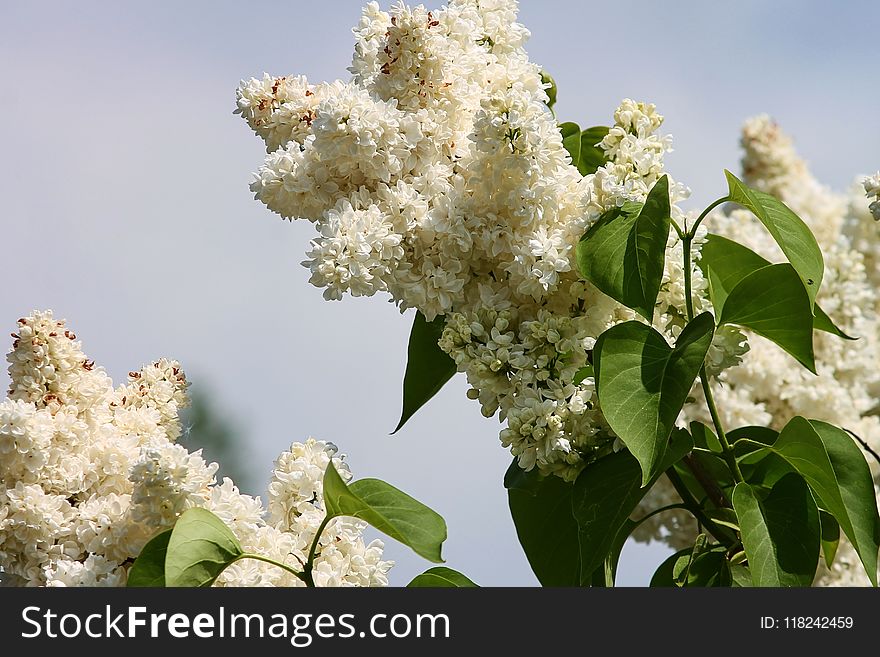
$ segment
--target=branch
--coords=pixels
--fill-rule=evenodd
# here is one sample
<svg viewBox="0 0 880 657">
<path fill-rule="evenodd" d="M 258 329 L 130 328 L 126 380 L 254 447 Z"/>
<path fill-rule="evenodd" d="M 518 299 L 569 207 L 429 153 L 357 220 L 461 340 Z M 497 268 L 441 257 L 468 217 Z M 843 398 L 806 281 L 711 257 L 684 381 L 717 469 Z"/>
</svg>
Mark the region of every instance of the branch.
<svg viewBox="0 0 880 657">
<path fill-rule="evenodd" d="M 731 506 L 720 486 L 716 483 L 699 462 L 691 453 L 684 457 L 683 461 L 702 487 L 714 505 L 718 508 L 730 507 Z"/>
<path fill-rule="evenodd" d="M 873 449 L 870 446 L 867 442 L 855 433 L 848 429 L 843 429 L 848 433 L 858 442 L 859 442 L 865 451 L 872 455 L 875 460 L 880 464 L 880 455 Z"/>
</svg>

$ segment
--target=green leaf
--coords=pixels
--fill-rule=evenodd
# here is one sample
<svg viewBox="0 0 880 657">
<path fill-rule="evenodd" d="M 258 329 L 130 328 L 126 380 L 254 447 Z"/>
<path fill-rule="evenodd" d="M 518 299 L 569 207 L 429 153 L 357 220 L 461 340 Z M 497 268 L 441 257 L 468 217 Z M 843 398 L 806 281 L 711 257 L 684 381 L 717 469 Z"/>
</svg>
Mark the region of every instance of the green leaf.
<svg viewBox="0 0 880 657">
<path fill-rule="evenodd" d="M 650 587 L 715 587 L 728 586 L 732 583 L 730 570 L 726 557 L 726 547 L 718 545 L 706 546 L 705 534 L 698 537 L 694 547 L 681 550 L 667 558 L 656 570 L 650 583 Z"/>
<path fill-rule="evenodd" d="M 578 385 L 588 378 L 596 376 L 595 374 L 593 366 L 588 364 L 578 370 L 575 374 L 572 382 L 574 385 Z"/>
<path fill-rule="evenodd" d="M 534 494 L 522 490 L 508 489 L 508 501 L 518 538 L 532 569 L 542 586 L 580 586 L 580 557 L 578 541 L 578 527 L 571 510 L 572 485 L 555 476 L 544 477 Z"/>
<path fill-rule="evenodd" d="M 662 461 L 667 440 L 702 364 L 713 337 L 714 323 L 710 313 L 703 313 L 688 324 L 681 332 L 674 348 L 670 348 L 661 334 L 647 325 L 634 321 L 619 324 L 605 331 L 596 342 L 594 349 L 594 363 L 598 398 L 606 421 L 638 460 L 642 470 L 642 484 L 647 483 L 656 473 Z"/>
<path fill-rule="evenodd" d="M 845 431 L 824 422 L 795 417 L 784 428 L 771 449 L 787 461 L 807 482 L 815 494 L 819 505 L 835 518 L 857 552 L 872 583 L 877 586 L 878 550 L 880 546 L 880 521 L 870 469 L 861 450 Z"/>
<path fill-rule="evenodd" d="M 419 588 L 423 587 L 434 588 L 462 588 L 477 587 L 478 585 L 461 573 L 452 569 L 445 567 L 434 567 L 415 577 L 407 586 L 409 588 Z"/>
<path fill-rule="evenodd" d="M 729 528 L 737 532 L 740 531 L 739 521 L 734 511 L 727 507 L 723 507 L 719 508 L 709 508 L 704 511 L 707 517 L 712 520 L 715 524 Z"/>
<path fill-rule="evenodd" d="M 831 514 L 825 511 L 820 509 L 821 541 L 822 552 L 827 567 L 831 568 L 838 549 L 840 540 L 840 526 Z"/>
<path fill-rule="evenodd" d="M 577 262 L 581 275 L 603 292 L 651 321 L 663 274 L 667 242 L 671 221 L 667 175 L 663 176 L 652 188 L 643 206 L 635 213 L 636 204 L 606 212 L 585 234 L 577 246 Z"/>
<path fill-rule="evenodd" d="M 206 509 L 200 508 L 191 508 L 181 514 L 172 530 L 168 543 L 165 564 L 165 582 L 168 587 L 210 587 L 224 569 L 244 555 L 243 551 L 236 537 L 221 519 Z"/>
<path fill-rule="evenodd" d="M 731 586 L 742 588 L 752 587 L 752 577 L 749 569 L 745 566 L 737 564 L 739 565 L 731 565 L 730 570 L 732 581 Z"/>
<path fill-rule="evenodd" d="M 687 431 L 679 430 L 674 432 L 661 467 L 648 486 L 642 486 L 641 468 L 638 461 L 627 451 L 622 451 L 605 456 L 586 466 L 576 480 L 572 494 L 572 513 L 577 523 L 580 554 L 582 583 L 586 583 L 595 571 L 602 566 L 611 552 L 618 534 L 658 476 L 692 449 L 694 443 Z"/>
<path fill-rule="evenodd" d="M 838 327 L 834 323 L 821 307 L 817 305 L 814 306 L 815 315 L 813 323 L 814 330 L 826 332 L 846 340 L 853 341 L 858 339 L 845 333 Z"/>
<path fill-rule="evenodd" d="M 681 586 L 679 579 L 686 569 L 691 560 L 692 552 L 692 548 L 685 548 L 671 555 L 663 561 L 654 573 L 650 582 L 650 587 L 677 587 Z"/>
<path fill-rule="evenodd" d="M 809 586 L 813 581 L 818 563 L 820 543 L 819 513 L 808 486 L 802 477 L 795 473 L 789 473 L 775 484 L 765 499 L 761 500 L 756 489 L 745 482 L 738 483 L 733 491 L 732 501 L 741 529 L 742 540 L 748 560 L 754 586 L 775 587 L 790 587 Z"/>
<path fill-rule="evenodd" d="M 794 268 L 786 263 L 764 266 L 749 274 L 740 281 L 727 297 L 720 315 L 719 324 L 735 324 L 752 330 L 777 344 L 813 373 L 816 374 L 812 335 L 813 316 L 810 301 Z"/>
<path fill-rule="evenodd" d="M 597 169 L 605 165 L 608 161 L 605 151 L 598 145 L 605 137 L 609 133 L 609 128 L 605 126 L 595 126 L 582 131 L 581 135 L 580 158 L 577 167 L 582 176 L 584 176 L 595 173 Z"/>
<path fill-rule="evenodd" d="M 777 453 L 770 449 L 779 436 L 778 432 L 766 427 L 743 427 L 727 434 L 731 441 L 745 481 L 756 487 L 770 489 L 777 482 L 792 471 L 791 465 Z"/>
<path fill-rule="evenodd" d="M 779 434 L 778 432 L 768 427 L 758 426 L 746 426 L 737 428 L 727 432 L 728 441 L 732 444 L 742 439 L 749 440 L 762 445 L 773 445 L 777 439 Z"/>
<path fill-rule="evenodd" d="M 557 100 L 557 85 L 553 77 L 547 72 L 542 70 L 540 74 L 541 76 L 541 83 L 550 86 L 545 91 L 548 97 L 547 107 L 552 110 Z"/>
<path fill-rule="evenodd" d="M 741 471 L 746 481 L 753 485 L 767 489 L 771 488 L 781 479 L 786 475 L 791 472 L 791 466 L 781 457 L 777 453 L 769 452 L 765 457 L 753 465 L 745 464 L 741 464 Z"/>
<path fill-rule="evenodd" d="M 628 451 L 620 451 L 603 457 L 584 468 L 575 483 L 572 495 L 572 512 L 578 527 L 582 584 L 587 583 L 595 571 L 603 565 L 619 530 L 635 509 L 649 488 L 641 488 L 641 470 L 638 462 Z"/>
<path fill-rule="evenodd" d="M 694 421 L 689 426 L 691 435 L 693 436 L 695 446 L 705 449 L 718 454 L 721 454 L 723 450 L 719 440 L 713 431 L 703 423 Z"/>
<path fill-rule="evenodd" d="M 503 484 L 506 489 L 513 489 L 526 492 L 531 495 L 536 495 L 545 477 L 541 475 L 538 469 L 534 468 L 527 472 L 520 467 L 518 457 L 514 457 L 504 476 Z"/>
<path fill-rule="evenodd" d="M 771 195 L 748 187 L 731 173 L 725 170 L 729 189 L 729 200 L 750 210 L 764 225 L 771 234 L 799 276 L 807 293 L 811 310 L 815 300 L 816 294 L 823 279 L 824 263 L 821 251 L 815 238 L 805 223 L 783 203 Z"/>
<path fill-rule="evenodd" d="M 579 127 L 576 123 L 570 122 L 565 122 L 558 125 L 563 138 L 563 146 L 568 151 L 571 156 L 573 166 L 578 166 L 580 158 L 581 146 L 581 132 Z"/>
<path fill-rule="evenodd" d="M 687 576 L 683 584 L 688 587 L 726 587 L 731 585 L 732 580 L 726 555 L 727 549 L 723 546 L 717 545 L 699 552 L 693 559 L 687 571 Z"/>
<path fill-rule="evenodd" d="M 158 534 L 148 541 L 139 554 L 128 573 L 127 587 L 165 587 L 165 567 L 166 553 L 172 530 L 168 529 Z"/>
<path fill-rule="evenodd" d="M 768 427 L 754 426 L 747 426 L 735 429 L 727 433 L 728 442 L 733 446 L 734 451 L 741 466 L 746 466 L 760 462 L 765 459 L 770 452 L 764 448 L 769 445 L 773 445 L 778 437 L 778 432 Z M 756 482 L 747 477 L 751 484 Z"/>
<path fill-rule="evenodd" d="M 700 449 L 694 449 L 689 458 L 690 464 L 681 463 L 676 466 L 676 470 L 688 489 L 692 492 L 697 499 L 701 499 L 707 495 L 706 487 L 695 474 L 694 470 L 701 471 L 701 475 L 714 482 L 721 493 L 725 494 L 725 489 L 732 489 L 734 482 L 729 467 L 723 457 L 717 454 Z"/>
<path fill-rule="evenodd" d="M 431 509 L 400 490 L 383 481 L 376 479 L 362 479 L 347 485 L 338 473 L 331 462 L 326 469 L 323 482 L 325 507 L 328 517 L 348 516 L 361 519 L 380 531 L 409 547 L 422 557 L 436 563 L 442 562 L 441 549 L 448 533 L 444 519 Z"/>
<path fill-rule="evenodd" d="M 710 298 L 717 314 L 721 314 L 727 297 L 740 281 L 749 274 L 772 263 L 753 251 L 738 243 L 719 235 L 709 234 L 702 248 L 699 263 L 709 283 Z M 835 325 L 828 315 L 816 304 L 814 310 L 813 329 L 827 332 L 847 340 L 855 340 Z"/>
<path fill-rule="evenodd" d="M 734 241 L 718 235 L 708 234 L 700 252 L 699 265 L 709 282 L 710 298 L 717 314 L 721 313 L 728 296 L 741 280 L 754 271 L 772 264 L 757 253 Z"/>
<path fill-rule="evenodd" d="M 400 420 L 393 433 L 397 432 L 413 414 L 433 397 L 456 372 L 456 363 L 438 345 L 446 320 L 440 315 L 430 322 L 417 310 L 408 344 L 408 359 L 403 386 L 403 408 Z"/>
<path fill-rule="evenodd" d="M 695 476 L 694 472 L 697 468 L 715 482 L 722 492 L 727 488 L 732 488 L 733 481 L 730 469 L 723 456 L 720 442 L 712 429 L 701 422 L 691 422 L 689 428 L 694 440 L 695 448 L 689 457 L 691 461 L 689 466 L 679 464 L 676 468 L 686 485 L 693 491 L 698 499 L 705 495 L 706 488 Z"/>
<path fill-rule="evenodd" d="M 622 550 L 631 533 L 636 529 L 638 523 L 628 518 L 622 525 L 618 531 L 612 543 L 608 554 L 604 561 L 603 567 L 599 569 L 604 576 L 603 586 L 607 587 L 613 587 L 616 581 L 616 577 L 619 560 Z"/>
</svg>

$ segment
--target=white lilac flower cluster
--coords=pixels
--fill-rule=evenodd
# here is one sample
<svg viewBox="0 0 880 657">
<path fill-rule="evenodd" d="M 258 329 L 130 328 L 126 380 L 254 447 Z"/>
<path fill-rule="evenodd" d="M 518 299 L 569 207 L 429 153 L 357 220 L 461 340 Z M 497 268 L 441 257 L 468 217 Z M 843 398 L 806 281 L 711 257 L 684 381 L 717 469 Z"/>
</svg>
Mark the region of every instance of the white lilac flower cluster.
<svg viewBox="0 0 880 657">
<path fill-rule="evenodd" d="M 663 120 L 652 105 L 625 99 L 615 113 L 613 126 L 601 144 L 610 161 L 593 174 L 581 176 L 564 147 L 539 69 L 522 48 L 529 32 L 516 21 L 516 0 L 454 0 L 436 12 L 396 3 L 388 13 L 368 3 L 354 32 L 356 40 L 350 80 L 310 85 L 301 75 L 244 80 L 237 92 L 237 111 L 266 143 L 268 157 L 250 187 L 258 199 L 284 218 L 305 218 L 314 223 L 318 233 L 304 262 L 327 299 L 387 293 L 400 309 L 416 308 L 429 320 L 442 315 L 446 322 L 440 345 L 469 377 L 469 397 L 479 400 L 484 414 L 506 423 L 499 437 L 524 467 L 572 480 L 586 463 L 613 448 L 614 438 L 597 407 L 593 377 L 577 378 L 597 337 L 610 326 L 635 314 L 580 280 L 574 261 L 575 247 L 585 231 L 602 213 L 630 201 L 641 202 L 664 172 L 663 157 L 671 148 L 670 138 L 657 134 Z M 673 233 L 654 324 L 672 341 L 685 323 L 681 246 Z M 747 348 L 743 334 L 727 328 L 719 331 L 709 356 L 714 375 L 735 363 Z M 675 203 L 687 197 L 689 189 L 672 182 L 673 217 L 681 223 L 686 219 Z M 697 311 L 707 309 L 705 281 L 696 269 Z"/>
<path fill-rule="evenodd" d="M 721 373 L 715 395 L 722 422 L 727 429 L 752 425 L 769 426 L 780 430 L 795 414 L 823 420 L 855 432 L 876 450 L 880 450 L 880 418 L 876 414 L 880 400 L 880 316 L 880 262 L 875 251 L 880 243 L 880 228 L 872 219 L 865 198 L 858 185 L 847 195 L 835 193 L 815 179 L 789 139 L 771 119 L 763 115 L 749 120 L 743 128 L 743 174 L 748 184 L 780 198 L 807 223 L 816 236 L 825 259 L 825 275 L 817 300 L 841 330 L 858 341 L 846 341 L 826 333 L 816 332 L 814 343 L 818 378 L 761 336 L 749 335 L 750 349 L 740 364 Z M 737 209 L 712 214 L 707 221 L 712 232 L 726 236 L 777 262 L 784 258 L 772 238 L 748 211 Z M 662 538 L 678 549 L 693 543 L 696 527 L 674 512 L 658 516 L 642 525 L 635 535 L 643 540 Z M 819 578 L 822 585 L 847 585 L 868 583 L 854 550 L 844 541 L 832 570 Z M 649 494 L 643 506 L 644 511 L 679 500 L 665 478 Z M 701 395 L 695 394 L 699 401 L 684 408 L 686 418 L 709 422 Z M 876 479 L 880 471 L 870 458 Z"/>
<path fill-rule="evenodd" d="M 324 516 L 321 478 L 331 458 L 343 477 L 350 480 L 350 473 L 334 445 L 312 439 L 293 445 L 277 459 L 268 492 L 267 510 L 259 499 L 241 493 L 229 478 L 216 483 L 217 466 L 174 441 L 181 435 L 180 409 L 188 404 L 186 377 L 177 361 L 162 359 L 129 374 L 128 382 L 115 388 L 107 374 L 84 355 L 77 337 L 49 312 L 37 312 L 19 320 L 11 352 L 7 356 L 11 381 L 8 397 L 0 403 L 0 580 L 7 585 L 48 586 L 124 586 L 131 564 L 150 537 L 172 525 L 179 514 L 192 506 L 209 509 L 229 525 L 245 549 L 297 567 L 305 561 L 310 544 Z M 391 563 L 382 561 L 383 543 L 364 544 L 362 523 L 342 518 L 333 520 L 323 534 L 313 576 L 318 586 L 384 586 Z M 244 559 L 226 570 L 216 584 L 227 586 L 299 586 L 303 582 L 278 566 Z"/>
</svg>

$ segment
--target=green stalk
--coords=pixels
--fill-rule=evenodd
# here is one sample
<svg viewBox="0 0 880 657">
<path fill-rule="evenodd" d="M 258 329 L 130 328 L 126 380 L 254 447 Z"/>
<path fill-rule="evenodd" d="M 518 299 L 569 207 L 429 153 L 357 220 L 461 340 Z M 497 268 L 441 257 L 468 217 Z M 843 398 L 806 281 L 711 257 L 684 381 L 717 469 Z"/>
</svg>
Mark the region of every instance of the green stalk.
<svg viewBox="0 0 880 657">
<path fill-rule="evenodd" d="M 312 574 L 314 566 L 314 562 L 321 535 L 328 524 L 333 518 L 332 516 L 325 516 L 325 517 L 317 530 L 311 545 L 306 563 L 304 567 L 303 579 L 309 587 L 315 587 L 314 580 Z"/>
<path fill-rule="evenodd" d="M 693 232 L 688 232 L 681 238 L 683 251 L 683 264 L 684 272 L 685 294 L 686 318 L 688 322 L 692 321 L 694 315 L 694 311 L 692 297 L 692 275 L 691 252 L 691 247 L 693 239 Z"/>
<path fill-rule="evenodd" d="M 661 513 L 677 509 L 685 510 L 693 514 L 693 513 L 687 505 L 683 503 L 674 503 L 653 510 L 642 517 L 635 521 L 631 531 L 633 531 L 640 525 L 652 517 Z"/>
<path fill-rule="evenodd" d="M 729 201 L 729 197 L 725 196 L 713 202 L 702 212 L 688 232 L 689 236 L 692 238 L 695 236 L 697 228 L 713 209 L 721 204 Z"/>
<path fill-rule="evenodd" d="M 700 370 L 700 375 L 701 384 L 712 421 L 717 433 L 718 438 L 722 448 L 723 456 L 736 482 L 743 482 L 744 478 L 740 469 L 732 448 L 722 427 L 721 422 L 709 384 L 705 366 L 704 364 Z"/>
<path fill-rule="evenodd" d="M 705 364 L 701 367 L 699 375 L 707 406 L 722 448 L 724 458 L 736 482 L 740 482 L 744 480 L 735 456 L 724 431 L 711 390 Z M 714 207 L 727 200 L 726 197 L 716 201 L 705 210 L 682 239 L 685 292 L 686 318 L 688 322 L 692 321 L 694 314 L 692 295 L 692 276 L 691 247 L 695 232 L 702 221 Z"/>
<path fill-rule="evenodd" d="M 286 570 L 308 584 L 305 573 L 297 571 L 285 564 L 262 555 L 249 553 L 244 553 L 235 560 L 238 560 L 247 558 L 265 562 Z"/>
</svg>

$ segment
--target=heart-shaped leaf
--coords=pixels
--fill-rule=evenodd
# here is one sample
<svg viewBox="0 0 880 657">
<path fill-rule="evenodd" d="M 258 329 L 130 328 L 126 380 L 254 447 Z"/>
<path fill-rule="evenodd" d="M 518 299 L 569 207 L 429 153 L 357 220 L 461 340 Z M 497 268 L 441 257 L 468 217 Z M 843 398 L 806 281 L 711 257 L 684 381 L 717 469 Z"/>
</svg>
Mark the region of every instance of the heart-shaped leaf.
<svg viewBox="0 0 880 657">
<path fill-rule="evenodd" d="M 235 536 L 222 520 L 208 510 L 201 508 L 191 508 L 181 514 L 172 530 L 168 543 L 165 564 L 165 582 L 167 587 L 210 587 L 224 569 L 244 555 L 242 548 Z"/>
<path fill-rule="evenodd" d="M 810 301 L 797 273 L 789 263 L 766 266 L 747 275 L 731 290 L 724 303 L 718 324 L 734 324 L 750 329 L 774 342 L 812 372 L 816 373 L 812 339 L 813 315 Z"/>
<path fill-rule="evenodd" d="M 772 264 L 757 253 L 734 241 L 718 235 L 709 234 L 700 250 L 699 265 L 709 282 L 710 299 L 717 313 L 721 313 L 728 295 L 744 277 L 755 271 Z"/>
<path fill-rule="evenodd" d="M 586 233 L 577 246 L 577 262 L 581 275 L 603 292 L 651 321 L 663 274 L 668 236 L 671 223 L 668 178 L 664 175 L 651 189 L 643 206 L 627 205 L 604 214 Z"/>
<path fill-rule="evenodd" d="M 165 563 L 168 544 L 173 530 L 168 529 L 153 537 L 143 548 L 128 573 L 127 587 L 165 587 Z"/>
<path fill-rule="evenodd" d="M 362 479 L 347 485 L 338 473 L 331 462 L 327 467 L 323 480 L 325 509 L 328 517 L 348 516 L 361 519 L 380 531 L 409 547 L 421 556 L 435 563 L 442 562 L 441 547 L 447 536 L 446 524 L 442 517 L 431 509 L 400 490 L 383 481 L 376 479 Z"/>
<path fill-rule="evenodd" d="M 595 126 L 582 131 L 581 135 L 580 160 L 577 167 L 582 176 L 585 176 L 596 172 L 597 169 L 605 165 L 608 161 L 605 151 L 598 145 L 605 137 L 609 133 L 609 128 L 605 126 Z"/>
<path fill-rule="evenodd" d="M 770 450 L 784 458 L 806 481 L 816 496 L 820 506 L 833 515 L 857 552 L 872 583 L 877 586 L 878 550 L 880 546 L 880 522 L 871 472 L 861 450 L 846 432 L 825 422 L 795 417 L 784 428 Z"/>
<path fill-rule="evenodd" d="M 700 266 L 709 282 L 710 298 L 717 314 L 721 314 L 728 295 L 747 275 L 772 263 L 743 245 L 718 235 L 709 234 L 701 249 Z M 815 304 L 814 309 L 813 329 L 827 332 L 847 340 L 854 340 L 854 338 L 844 333 L 819 306 Z"/>
<path fill-rule="evenodd" d="M 575 483 L 572 498 L 572 513 L 578 525 L 578 540 L 580 552 L 582 583 L 587 583 L 594 572 L 606 561 L 617 536 L 639 503 L 662 472 L 679 460 L 693 448 L 692 438 L 685 430 L 676 430 L 665 453 L 663 465 L 648 486 L 643 487 L 639 462 L 626 450 L 602 457 L 584 468 Z"/>
<path fill-rule="evenodd" d="M 605 331 L 596 342 L 594 349 L 594 363 L 599 404 L 608 424 L 638 460 L 642 470 L 642 485 L 646 484 L 658 472 L 675 422 L 702 365 L 714 334 L 714 322 L 711 313 L 703 313 L 688 324 L 681 332 L 674 348 L 668 345 L 662 335 L 649 326 L 636 321 L 621 323 Z"/>
<path fill-rule="evenodd" d="M 574 587 L 580 585 L 580 557 L 578 539 L 578 526 L 572 514 L 572 485 L 555 476 L 549 476 L 541 479 L 534 492 L 517 489 L 508 489 L 508 501 L 518 538 L 531 567 L 542 586 Z"/>
<path fill-rule="evenodd" d="M 819 513 L 807 484 L 798 473 L 790 473 L 777 481 L 765 499 L 761 500 L 756 489 L 746 483 L 738 483 L 733 491 L 732 501 L 740 525 L 743 544 L 747 555 L 754 586 L 775 587 L 788 587 L 809 586 L 813 581 L 818 563 L 820 543 L 820 530 Z"/>
<path fill-rule="evenodd" d="M 572 164 L 577 167 L 580 159 L 581 145 L 581 132 L 579 127 L 576 123 L 570 122 L 565 122 L 558 125 L 563 138 L 563 146 L 568 151 L 571 156 Z"/>
<path fill-rule="evenodd" d="M 434 567 L 415 577 L 406 587 L 417 588 L 423 587 L 434 588 L 466 588 L 475 587 L 479 586 L 461 573 L 452 569 L 445 567 Z"/>
<path fill-rule="evenodd" d="M 403 386 L 403 407 L 400 420 L 393 433 L 397 432 L 413 414 L 433 397 L 456 372 L 456 363 L 437 345 L 445 325 L 445 319 L 440 315 L 429 323 L 422 313 L 417 311 L 415 317 L 408 344 L 408 358 Z"/>
<path fill-rule="evenodd" d="M 639 524 L 631 519 L 627 519 L 619 529 L 611 544 L 609 551 L 601 566 L 597 568 L 589 578 L 582 578 L 586 584 L 592 587 L 607 588 L 615 587 L 617 570 L 620 556 L 623 548 L 630 535 Z"/>
<path fill-rule="evenodd" d="M 786 205 L 771 195 L 751 188 L 746 185 L 730 172 L 725 170 L 729 189 L 729 200 L 750 210 L 764 225 L 773 237 L 796 271 L 808 295 L 810 309 L 812 309 L 816 295 L 823 278 L 824 262 L 821 251 L 815 238 L 806 224 Z"/>
<path fill-rule="evenodd" d="M 540 473 L 537 468 L 527 471 L 523 470 L 519 465 L 519 459 L 514 457 L 504 476 L 503 484 L 506 489 L 513 489 L 526 492 L 531 495 L 535 495 L 540 487 L 544 478 Z"/>
</svg>

